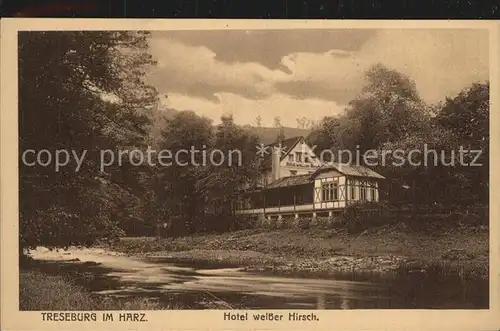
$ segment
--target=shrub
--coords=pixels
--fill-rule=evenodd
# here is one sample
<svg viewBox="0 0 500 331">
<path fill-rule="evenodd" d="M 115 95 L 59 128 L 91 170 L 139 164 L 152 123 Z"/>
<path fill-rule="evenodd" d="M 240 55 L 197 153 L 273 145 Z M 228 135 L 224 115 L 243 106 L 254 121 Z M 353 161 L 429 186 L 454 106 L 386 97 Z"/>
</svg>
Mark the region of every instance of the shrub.
<svg viewBox="0 0 500 331">
<path fill-rule="evenodd" d="M 282 217 L 281 219 L 277 219 L 275 220 L 275 224 L 277 229 L 283 229 L 285 226 L 285 221 Z"/>
<path fill-rule="evenodd" d="M 300 229 L 309 229 L 311 225 L 312 219 L 313 218 L 305 217 L 301 217 L 303 218 L 299 218 L 298 223 L 299 224 L 297 224 Z"/>
<path fill-rule="evenodd" d="M 363 231 L 367 229 L 389 223 L 393 218 L 388 215 L 388 205 L 381 202 L 359 202 L 347 206 L 341 216 L 341 225 L 350 233 L 355 233 Z"/>
<path fill-rule="evenodd" d="M 326 229 L 330 228 L 331 220 L 331 218 L 329 217 L 317 217 L 316 222 L 316 226 L 322 229 Z"/>
<path fill-rule="evenodd" d="M 469 225 L 475 226 L 488 225 L 489 222 L 488 207 L 483 205 L 454 205 L 438 203 L 410 205 L 406 210 L 406 213 L 402 213 L 399 218 L 403 221 L 408 228 L 413 231 L 432 232 L 436 230 L 442 230 L 448 228 L 454 228 Z"/>
<path fill-rule="evenodd" d="M 275 218 L 271 218 L 271 221 L 270 219 L 268 227 L 273 230 L 279 229 L 278 228 L 278 220 Z"/>
<path fill-rule="evenodd" d="M 288 229 L 293 228 L 295 219 L 293 215 L 286 215 L 288 216 L 284 216 L 282 220 L 281 227 L 283 229 Z"/>
<path fill-rule="evenodd" d="M 328 228 L 332 229 L 336 229 L 342 227 L 342 216 L 340 215 L 336 215 L 329 218 L 328 224 Z"/>
<path fill-rule="evenodd" d="M 252 229 L 256 228 L 258 224 L 258 218 L 254 215 L 233 215 L 232 218 L 231 230 L 235 230 Z"/>
<path fill-rule="evenodd" d="M 234 215 L 230 214 L 213 214 L 211 215 L 204 215 L 201 217 L 199 217 L 195 224 L 194 232 L 213 232 L 213 231 L 221 233 L 224 232 L 248 229 L 253 229 L 262 225 L 262 220 L 256 215 L 252 215 L 238 214 Z"/>
<path fill-rule="evenodd" d="M 172 237 L 177 237 L 182 236 L 188 233 L 188 230 L 187 223 L 182 217 L 178 216 L 173 216 L 167 221 L 168 225 L 167 236 Z"/>
<path fill-rule="evenodd" d="M 267 219 L 269 218 L 264 218 L 262 221 L 262 227 L 268 229 L 270 229 L 272 226 L 272 220 Z"/>
<path fill-rule="evenodd" d="M 92 246 L 99 239 L 113 239 L 124 235 L 123 230 L 119 226 L 119 222 L 107 212 L 100 213 L 101 210 L 105 210 L 107 206 L 102 206 L 96 202 L 89 208 L 90 212 L 69 212 L 65 208 L 54 206 L 47 209 L 39 210 L 28 218 L 21 214 L 20 217 L 19 243 L 22 248 L 34 248 L 37 246 L 44 246 L 49 248 L 58 247 L 68 247 L 74 245 Z M 88 202 L 82 197 L 82 205 Z"/>
<path fill-rule="evenodd" d="M 290 220 L 290 228 L 299 228 L 299 226 L 300 218 L 294 218 Z"/>
</svg>

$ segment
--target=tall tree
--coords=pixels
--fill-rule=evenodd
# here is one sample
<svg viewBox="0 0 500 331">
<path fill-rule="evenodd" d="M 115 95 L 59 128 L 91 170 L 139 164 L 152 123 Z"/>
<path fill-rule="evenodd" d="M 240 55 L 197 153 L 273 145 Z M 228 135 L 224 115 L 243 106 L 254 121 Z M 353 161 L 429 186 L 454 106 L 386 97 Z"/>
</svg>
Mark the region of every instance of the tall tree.
<svg viewBox="0 0 500 331">
<path fill-rule="evenodd" d="M 262 119 L 260 115 L 256 117 L 256 124 L 259 129 L 262 125 Z"/>
<path fill-rule="evenodd" d="M 278 128 L 282 127 L 281 121 L 281 117 L 277 116 L 275 117 L 274 118 L 274 125 L 277 129 Z"/>
<path fill-rule="evenodd" d="M 462 90 L 456 97 L 447 99 L 437 111 L 437 115 L 429 121 L 413 134 L 397 141 L 385 143 L 382 149 L 388 151 L 400 150 L 404 152 L 405 160 L 409 161 L 409 153 L 416 151 L 411 158 L 412 164 L 407 162 L 394 165 L 393 160 L 388 159 L 386 168 L 382 170 L 392 178 L 404 182 L 411 183 L 415 188 L 417 201 L 447 201 L 451 203 L 478 202 L 487 203 L 488 199 L 489 164 L 489 83 L 475 84 Z"/>
<path fill-rule="evenodd" d="M 397 141 L 418 131 L 425 121 L 429 121 L 430 115 L 426 106 L 419 97 L 415 84 L 410 78 L 396 71 L 387 68 L 379 64 L 368 69 L 365 74 L 365 83 L 361 93 L 349 103 L 344 116 L 336 117 L 327 117 L 320 123 L 319 127 L 313 135 L 318 140 L 316 145 L 330 145 L 336 148 L 347 149 L 353 151 L 358 148 L 362 152 L 371 149 L 378 149 L 384 143 Z"/>
<path fill-rule="evenodd" d="M 357 143 L 362 151 L 378 147 L 385 142 L 393 142 L 418 131 L 422 120 L 426 119 L 426 107 L 420 98 L 414 82 L 408 77 L 396 71 L 387 68 L 381 65 L 376 65 L 367 70 L 365 77 L 365 84 L 361 94 L 351 102 L 351 107 L 347 113 L 347 117 L 358 129 L 358 139 Z"/>
<path fill-rule="evenodd" d="M 54 168 L 26 165 L 20 159 L 20 242 L 22 247 L 41 245 L 52 246 L 65 246 L 73 244 L 89 244 L 102 237 L 113 237 L 119 234 L 119 222 L 117 213 L 119 201 L 124 197 L 127 183 L 121 183 L 119 189 L 110 187 L 114 174 L 103 175 L 99 173 L 99 150 L 142 145 L 148 125 L 147 108 L 156 102 L 156 91 L 142 81 L 145 72 L 154 62 L 147 52 L 147 32 L 91 32 L 87 31 L 71 32 L 23 32 L 19 34 L 19 145 L 21 151 L 47 149 L 53 152 L 57 149 L 74 150 L 81 155 L 83 151 L 87 152 L 83 165 L 78 172 L 68 166 L 55 173 Z M 122 171 L 115 168 L 114 173 Z"/>
<path fill-rule="evenodd" d="M 221 124 L 217 127 L 215 135 L 214 149 L 221 152 L 225 160 L 222 164 L 208 163 L 206 167 L 200 168 L 198 174 L 199 178 L 196 189 L 203 196 L 209 200 L 217 203 L 215 212 L 225 214 L 232 213 L 231 205 L 233 207 L 240 190 L 253 184 L 258 176 L 259 157 L 258 159 L 255 149 L 259 142 L 257 137 L 246 132 L 234 123 L 232 116 L 226 116 L 221 118 Z"/>
<path fill-rule="evenodd" d="M 162 210 L 165 210 L 164 220 L 175 218 L 186 227 L 185 231 L 192 231 L 192 224 L 197 216 L 204 208 L 204 197 L 196 191 L 197 175 L 197 167 L 203 166 L 204 162 L 203 154 L 213 146 L 213 129 L 210 119 L 198 116 L 193 111 L 184 111 L 178 113 L 171 119 L 167 121 L 162 133 L 162 140 L 159 145 L 161 150 L 168 151 L 172 157 L 168 160 L 172 164 L 159 165 L 159 176 L 157 189 L 157 198 Z"/>
<path fill-rule="evenodd" d="M 489 128 L 489 113 L 490 109 L 489 88 L 489 82 L 484 83 L 475 83 L 461 91 L 456 97 L 447 99 L 443 106 L 442 110 L 437 114 L 436 119 L 437 123 L 443 128 L 450 131 L 453 136 L 453 140 L 457 142 L 455 146 L 471 152 L 465 154 L 464 161 L 465 166 L 460 166 L 460 172 L 467 183 L 464 187 L 468 189 L 469 195 L 486 203 L 488 202 L 489 176 L 489 141 L 490 137 Z"/>
</svg>

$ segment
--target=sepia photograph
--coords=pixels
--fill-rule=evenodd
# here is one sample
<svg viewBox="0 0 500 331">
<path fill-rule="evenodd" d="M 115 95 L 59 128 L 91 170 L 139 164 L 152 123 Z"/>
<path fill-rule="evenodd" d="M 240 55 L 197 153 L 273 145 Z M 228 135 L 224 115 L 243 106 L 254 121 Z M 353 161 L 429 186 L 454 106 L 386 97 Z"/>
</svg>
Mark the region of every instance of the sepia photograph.
<svg viewBox="0 0 500 331">
<path fill-rule="evenodd" d="M 9 251 L 18 258 L 18 306 L 13 310 L 43 312 L 39 321 L 64 321 L 64 311 L 95 311 L 71 315 L 74 321 L 96 321 L 96 311 L 128 311 L 122 321 L 147 321 L 143 311 L 221 310 L 219 321 L 285 321 L 314 323 L 322 310 L 487 310 L 491 309 L 490 236 L 490 51 L 490 31 L 486 28 L 458 28 L 336 27 L 332 24 L 327 28 L 256 28 L 250 24 L 248 28 L 124 29 L 27 29 L 16 32 L 16 99 L 17 110 L 2 108 L 2 112 L 15 112 L 18 121 L 8 123 L 17 136 L 17 162 L 16 190 L 9 188 L 10 199 L 18 201 L 18 219 L 2 219 L 2 223 L 15 224 L 17 252 Z"/>
</svg>

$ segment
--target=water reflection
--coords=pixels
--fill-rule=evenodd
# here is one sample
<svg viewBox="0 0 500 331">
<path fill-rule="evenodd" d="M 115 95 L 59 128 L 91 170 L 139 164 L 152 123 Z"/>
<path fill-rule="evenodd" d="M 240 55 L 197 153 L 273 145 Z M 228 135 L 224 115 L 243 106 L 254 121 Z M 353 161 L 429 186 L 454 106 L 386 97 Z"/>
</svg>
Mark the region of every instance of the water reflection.
<svg viewBox="0 0 500 331">
<path fill-rule="evenodd" d="M 268 273 L 257 273 L 245 272 L 236 267 L 192 264 L 176 264 L 163 260 L 136 259 L 124 256 L 111 256 L 105 253 L 88 250 L 68 253 L 48 252 L 38 254 L 36 258 L 45 262 L 39 265 L 50 272 L 71 271 L 90 272 L 98 276 L 87 282 L 81 282 L 95 293 L 119 296 L 141 296 L 160 299 L 165 302 L 180 302 L 191 308 L 214 308 L 208 305 L 215 300 L 234 308 L 305 309 L 407 309 L 411 308 L 430 309 L 460 309 L 488 308 L 488 280 L 468 279 L 459 274 L 445 275 L 438 269 L 425 272 L 410 273 L 404 270 L 397 273 L 340 272 L 320 278 L 308 278 L 304 275 L 283 275 Z M 79 258 L 79 262 L 65 262 L 60 261 Z"/>
<path fill-rule="evenodd" d="M 317 303 L 316 308 L 319 309 L 325 309 L 325 297 L 324 293 L 319 293 L 317 297 Z"/>
</svg>

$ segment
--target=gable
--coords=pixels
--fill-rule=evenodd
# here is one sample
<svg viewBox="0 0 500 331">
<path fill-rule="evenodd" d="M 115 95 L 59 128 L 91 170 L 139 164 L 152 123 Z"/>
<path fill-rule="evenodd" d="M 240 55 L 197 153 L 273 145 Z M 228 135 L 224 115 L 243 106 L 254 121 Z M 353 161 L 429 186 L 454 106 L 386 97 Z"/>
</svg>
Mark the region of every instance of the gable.
<svg viewBox="0 0 500 331">
<path fill-rule="evenodd" d="M 316 167 L 320 165 L 314 152 L 312 148 L 306 143 L 305 143 L 304 139 L 300 139 L 290 150 L 287 150 L 287 152 L 282 158 L 280 165 L 283 166 L 293 166 L 291 167 L 297 166 L 302 167 L 305 165 L 309 164 L 312 166 Z"/>
<path fill-rule="evenodd" d="M 294 150 L 297 145 L 301 142 L 305 142 L 303 137 L 293 137 L 284 140 L 280 142 L 276 142 L 268 145 L 266 145 L 266 152 L 263 159 L 262 164 L 262 169 L 269 169 L 271 166 L 272 160 L 271 162 L 272 157 L 271 156 L 274 148 L 281 146 L 284 151 L 281 156 L 280 161 L 286 159 L 290 151 Z"/>
<path fill-rule="evenodd" d="M 315 179 L 328 178 L 337 177 L 341 177 L 345 175 L 337 171 L 332 169 L 332 170 L 327 171 L 319 173 L 318 175 L 314 176 Z"/>
<path fill-rule="evenodd" d="M 331 171 L 335 171 L 344 175 L 354 177 L 360 177 L 380 179 L 385 179 L 385 177 L 370 169 L 364 166 L 359 165 L 337 164 L 330 163 L 330 164 L 325 165 L 320 168 L 315 172 L 315 177 L 324 172 Z"/>
<path fill-rule="evenodd" d="M 275 148 L 280 146 L 281 144 L 281 148 L 285 151 L 282 153 L 281 158 L 282 160 L 289 152 L 289 151 L 293 149 L 299 142 L 304 140 L 303 137 L 293 137 L 284 140 L 280 142 L 276 142 L 266 146 L 270 149 L 267 150 L 270 152 Z"/>
</svg>

